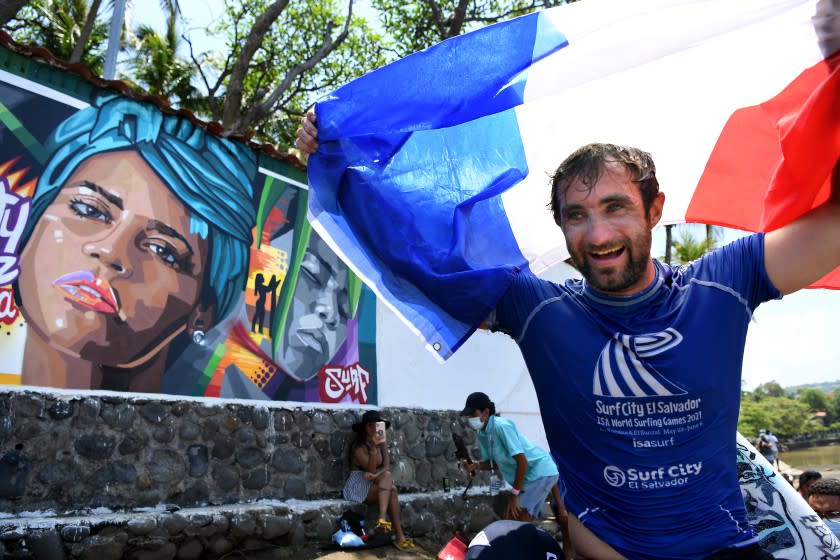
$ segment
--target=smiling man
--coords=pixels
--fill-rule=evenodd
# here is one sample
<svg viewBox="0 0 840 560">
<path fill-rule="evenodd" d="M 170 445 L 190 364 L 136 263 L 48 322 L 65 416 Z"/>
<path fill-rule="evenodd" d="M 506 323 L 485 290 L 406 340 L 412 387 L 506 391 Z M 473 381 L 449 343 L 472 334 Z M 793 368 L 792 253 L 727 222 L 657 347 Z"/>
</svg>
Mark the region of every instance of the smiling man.
<svg viewBox="0 0 840 560">
<path fill-rule="evenodd" d="M 747 329 L 756 306 L 807 286 L 840 265 L 840 165 L 834 167 L 828 201 L 792 223 L 770 233 L 749 235 L 684 266 L 671 268 L 651 258 L 651 231 L 661 218 L 665 195 L 660 192 L 653 158 L 642 150 L 608 144 L 588 144 L 562 162 L 552 177 L 549 206 L 564 235 L 571 258 L 584 277 L 559 284 L 538 278 L 526 269 L 519 272 L 487 321 L 486 327 L 509 334 L 520 346 L 535 387 L 546 432 L 564 483 L 570 528 L 577 552 L 587 558 L 761 560 L 773 557 L 758 545 L 758 537 L 749 524 L 734 463 L 742 361 Z M 318 148 L 315 116 L 310 112 L 299 131 L 297 145 L 310 154 Z"/>
<path fill-rule="evenodd" d="M 840 207 L 832 201 L 784 229 L 743 238 L 688 265 L 672 269 L 651 258 L 651 231 L 661 217 L 665 196 L 659 190 L 654 163 L 646 151 L 607 144 L 590 144 L 579 149 L 561 163 L 553 177 L 550 207 L 565 236 L 571 258 L 585 279 L 558 285 L 525 272 L 519 275 L 496 309 L 491 326 L 512 336 L 518 342 L 536 386 L 548 439 L 580 452 L 556 457 L 568 489 L 565 498 L 578 548 L 590 558 L 651 558 L 666 548 L 672 558 L 767 558 L 747 520 L 731 453 L 725 452 L 736 430 L 740 392 L 740 371 L 747 328 L 754 309 L 763 301 L 776 299 L 821 277 L 840 262 Z M 825 240 L 828 247 L 808 249 L 808 235 Z"/>
</svg>

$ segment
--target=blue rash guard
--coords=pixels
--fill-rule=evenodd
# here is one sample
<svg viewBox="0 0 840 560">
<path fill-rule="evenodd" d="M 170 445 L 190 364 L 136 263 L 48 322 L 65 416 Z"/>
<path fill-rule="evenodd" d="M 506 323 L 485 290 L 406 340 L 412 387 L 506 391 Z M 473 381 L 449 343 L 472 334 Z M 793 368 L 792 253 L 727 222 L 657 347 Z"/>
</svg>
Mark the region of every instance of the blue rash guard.
<svg viewBox="0 0 840 560">
<path fill-rule="evenodd" d="M 763 234 L 756 234 L 736 241 L 688 265 L 671 270 L 655 260 L 656 278 L 642 293 L 618 298 L 597 292 L 581 280 L 568 280 L 563 286 L 521 272 L 496 309 L 494 328 L 512 335 L 520 347 L 536 389 L 547 437 L 566 487 L 565 504 L 590 530 L 630 559 L 698 559 L 724 548 L 751 544 L 758 540 L 748 522 L 737 476 L 735 436 L 739 411 L 742 360 L 748 324 L 759 303 L 782 296 L 765 274 Z"/>
</svg>

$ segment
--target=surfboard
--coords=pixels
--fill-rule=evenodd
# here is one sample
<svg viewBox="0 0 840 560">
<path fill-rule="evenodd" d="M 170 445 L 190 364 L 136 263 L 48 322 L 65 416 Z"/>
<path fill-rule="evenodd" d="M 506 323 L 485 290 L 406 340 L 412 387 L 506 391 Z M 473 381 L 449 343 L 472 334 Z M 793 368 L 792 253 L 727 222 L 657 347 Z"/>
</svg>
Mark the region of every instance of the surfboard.
<svg viewBox="0 0 840 560">
<path fill-rule="evenodd" d="M 748 440 L 737 433 L 737 467 L 741 489 L 750 523 L 759 535 L 761 545 L 777 559 L 792 560 L 819 560 L 840 559 L 840 541 L 786 479 L 779 474 Z"/>
</svg>

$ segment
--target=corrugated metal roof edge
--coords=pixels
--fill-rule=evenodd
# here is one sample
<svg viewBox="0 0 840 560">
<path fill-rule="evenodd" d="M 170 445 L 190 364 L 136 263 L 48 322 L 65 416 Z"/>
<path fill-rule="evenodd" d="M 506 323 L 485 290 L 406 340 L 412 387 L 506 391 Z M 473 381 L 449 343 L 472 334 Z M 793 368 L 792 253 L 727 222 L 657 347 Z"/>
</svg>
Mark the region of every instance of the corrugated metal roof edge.
<svg viewBox="0 0 840 560">
<path fill-rule="evenodd" d="M 306 165 L 295 155 L 278 151 L 272 144 L 254 142 L 249 135 L 225 135 L 222 125 L 217 122 L 205 121 L 198 118 L 191 110 L 173 108 L 167 100 L 159 96 L 150 94 L 139 90 L 127 82 L 120 80 L 106 80 L 96 75 L 87 67 L 80 63 L 71 63 L 57 57 L 50 51 L 43 47 L 23 45 L 13 40 L 5 30 L 0 29 L 0 45 L 13 52 L 27 58 L 42 62 L 65 71 L 72 72 L 97 88 L 115 91 L 139 101 L 154 103 L 163 113 L 176 115 L 189 120 L 209 133 L 244 143 L 252 149 L 275 159 L 282 161 L 302 170 L 306 170 Z"/>
</svg>

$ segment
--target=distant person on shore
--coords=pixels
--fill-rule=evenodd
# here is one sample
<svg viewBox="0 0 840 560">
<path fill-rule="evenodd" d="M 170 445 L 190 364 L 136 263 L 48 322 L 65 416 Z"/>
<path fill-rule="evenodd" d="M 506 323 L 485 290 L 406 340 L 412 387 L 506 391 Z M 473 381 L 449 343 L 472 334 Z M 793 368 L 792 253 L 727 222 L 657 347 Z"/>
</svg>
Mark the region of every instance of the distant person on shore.
<svg viewBox="0 0 840 560">
<path fill-rule="evenodd" d="M 810 486 L 816 481 L 822 478 L 820 471 L 810 470 L 802 472 L 799 477 L 798 493 L 807 501 L 809 500 Z"/>
<path fill-rule="evenodd" d="M 778 464 L 779 446 L 778 445 L 779 441 L 777 437 L 772 433 L 770 429 L 767 429 L 766 432 L 767 439 L 769 440 L 771 445 L 770 450 L 772 454 L 773 460 L 771 461 L 771 465 L 778 469 L 779 465 Z"/>
<path fill-rule="evenodd" d="M 773 452 L 773 445 L 772 441 L 768 436 L 766 429 L 760 429 L 758 438 L 755 441 L 755 447 L 760 453 L 771 465 L 775 467 L 775 455 Z"/>
<path fill-rule="evenodd" d="M 811 507 L 823 520 L 835 536 L 840 537 L 840 480 L 831 478 L 822 478 L 813 482 L 810 486 L 808 502 Z"/>
</svg>

